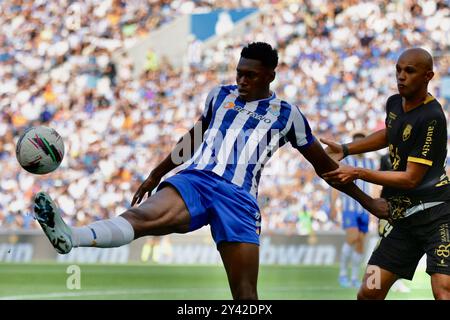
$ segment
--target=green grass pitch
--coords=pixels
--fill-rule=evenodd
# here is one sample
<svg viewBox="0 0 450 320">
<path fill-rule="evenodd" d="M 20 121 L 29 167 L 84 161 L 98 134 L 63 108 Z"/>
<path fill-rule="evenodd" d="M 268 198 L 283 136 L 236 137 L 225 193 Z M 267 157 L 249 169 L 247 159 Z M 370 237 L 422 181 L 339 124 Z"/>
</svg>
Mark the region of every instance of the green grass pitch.
<svg viewBox="0 0 450 320">
<path fill-rule="evenodd" d="M 42 263 L 24 264 L 0 263 L 0 299 L 61 299 L 94 300 L 107 299 L 186 300 L 231 299 L 225 272 L 222 266 L 183 266 L 163 265 L 163 266 L 131 264 L 123 265 L 79 265 L 81 273 L 80 278 L 80 289 L 68 290 L 67 281 L 71 274 L 67 273 L 68 264 L 46 264 Z M 289 300 L 299 300 L 308 299 L 321 300 L 325 299 L 352 300 L 356 298 L 356 289 L 346 289 L 340 288 L 337 282 L 338 266 L 327 267 L 317 266 L 260 266 L 258 291 L 260 299 Z M 411 289 L 410 293 L 389 292 L 388 299 L 432 299 L 429 276 L 423 271 L 418 270 L 412 282 L 406 282 Z"/>
</svg>

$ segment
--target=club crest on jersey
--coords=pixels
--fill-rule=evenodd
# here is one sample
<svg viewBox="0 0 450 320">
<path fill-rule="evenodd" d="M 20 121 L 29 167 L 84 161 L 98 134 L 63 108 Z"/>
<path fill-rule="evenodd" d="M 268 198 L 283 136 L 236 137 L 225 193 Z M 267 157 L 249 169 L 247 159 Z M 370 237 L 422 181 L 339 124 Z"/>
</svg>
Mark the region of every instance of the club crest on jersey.
<svg viewBox="0 0 450 320">
<path fill-rule="evenodd" d="M 412 125 L 408 124 L 407 124 L 403 131 L 403 141 L 404 141 L 408 140 L 411 135 Z"/>
<path fill-rule="evenodd" d="M 280 106 L 278 105 L 274 105 L 270 108 L 269 108 L 268 112 L 275 116 L 279 116 L 280 114 Z"/>
</svg>

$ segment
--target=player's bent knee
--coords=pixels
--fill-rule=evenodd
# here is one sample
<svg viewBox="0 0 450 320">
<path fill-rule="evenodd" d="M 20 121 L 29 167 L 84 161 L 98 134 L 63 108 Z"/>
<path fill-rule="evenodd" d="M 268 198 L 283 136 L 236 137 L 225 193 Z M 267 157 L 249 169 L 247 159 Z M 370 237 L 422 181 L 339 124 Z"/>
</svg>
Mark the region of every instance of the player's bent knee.
<svg viewBox="0 0 450 320">
<path fill-rule="evenodd" d="M 369 296 L 366 292 L 367 288 L 366 288 L 362 286 L 361 286 L 357 294 L 357 300 L 369 300 L 370 298 Z"/>
<path fill-rule="evenodd" d="M 373 300 L 377 299 L 376 295 L 372 292 L 374 290 L 371 290 L 366 287 L 361 287 L 357 294 L 357 300 Z"/>
<path fill-rule="evenodd" d="M 387 293 L 385 290 L 373 288 L 374 289 L 369 288 L 363 283 L 360 288 L 357 295 L 357 300 L 380 300 L 384 299 Z"/>
</svg>

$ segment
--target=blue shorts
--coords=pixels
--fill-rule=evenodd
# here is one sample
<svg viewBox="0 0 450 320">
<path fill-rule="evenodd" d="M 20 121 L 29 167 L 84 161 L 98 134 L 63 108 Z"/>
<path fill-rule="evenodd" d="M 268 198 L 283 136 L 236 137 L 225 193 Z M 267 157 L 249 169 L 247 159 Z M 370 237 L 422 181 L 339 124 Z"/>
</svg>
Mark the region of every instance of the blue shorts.
<svg viewBox="0 0 450 320">
<path fill-rule="evenodd" d="M 158 188 L 159 190 L 168 185 L 172 186 L 176 189 L 183 199 L 191 217 L 190 227 L 190 231 L 196 230 L 206 225 L 210 224 L 213 239 L 217 245 L 222 241 L 229 242 L 254 243 L 259 245 L 259 239 L 261 220 L 260 210 L 254 197 L 244 189 L 230 182 L 210 171 L 190 170 L 184 170 L 162 182 Z"/>
<path fill-rule="evenodd" d="M 359 231 L 363 233 L 367 233 L 368 232 L 369 220 L 369 214 L 366 212 L 345 211 L 342 213 L 343 223 L 343 228 L 345 229 L 355 227 L 353 228 L 358 228 Z"/>
</svg>

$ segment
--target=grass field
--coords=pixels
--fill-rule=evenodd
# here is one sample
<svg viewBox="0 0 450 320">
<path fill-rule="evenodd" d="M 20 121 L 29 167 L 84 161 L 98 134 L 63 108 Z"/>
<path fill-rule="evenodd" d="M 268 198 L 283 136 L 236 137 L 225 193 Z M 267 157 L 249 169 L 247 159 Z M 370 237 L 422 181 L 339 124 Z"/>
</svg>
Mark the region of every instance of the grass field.
<svg viewBox="0 0 450 320">
<path fill-rule="evenodd" d="M 70 274 L 66 273 L 68 265 L 60 264 L 20 264 L 0 263 L 0 299 L 85 299 L 89 300 L 106 299 L 186 300 L 231 299 L 226 276 L 222 266 L 171 266 L 127 265 L 80 265 L 81 274 L 80 279 L 81 288 L 77 290 L 68 290 L 66 284 L 67 280 Z M 320 299 L 355 299 L 356 289 L 344 289 L 339 287 L 337 281 L 338 267 L 298 266 L 261 266 L 260 270 L 258 291 L 260 299 L 289 300 Z M 410 293 L 390 293 L 387 299 L 432 299 L 428 275 L 422 271 L 417 271 L 413 282 L 406 283 L 412 289 Z"/>
</svg>

